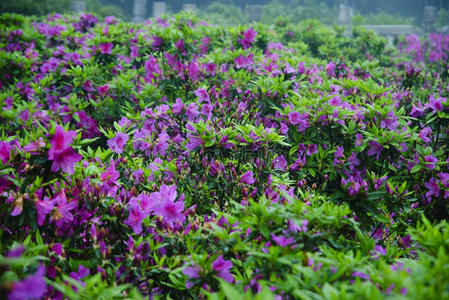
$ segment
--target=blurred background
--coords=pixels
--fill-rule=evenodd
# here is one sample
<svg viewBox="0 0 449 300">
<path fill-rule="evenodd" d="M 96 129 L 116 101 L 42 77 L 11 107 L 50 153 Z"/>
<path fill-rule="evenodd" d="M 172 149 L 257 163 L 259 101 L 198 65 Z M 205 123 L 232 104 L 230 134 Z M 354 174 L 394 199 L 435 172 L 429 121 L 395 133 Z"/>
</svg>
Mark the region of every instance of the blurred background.
<svg viewBox="0 0 449 300">
<path fill-rule="evenodd" d="M 244 24 L 256 21 L 271 24 L 279 17 L 295 22 L 310 18 L 315 18 L 328 25 L 410 25 L 421 28 L 426 32 L 431 31 L 442 31 L 449 30 L 449 0 L 227 0 L 223 1 L 207 0 L 168 0 L 164 1 L 144 0 L 87 0 L 83 1 L 67 0 L 0 0 L 0 12 L 12 12 L 27 15 L 46 15 L 50 13 L 71 13 L 88 12 L 103 16 L 114 15 L 124 20 L 139 22 L 168 13 L 174 13 L 184 10 L 190 10 L 200 17 L 212 23 L 227 25 Z"/>
</svg>

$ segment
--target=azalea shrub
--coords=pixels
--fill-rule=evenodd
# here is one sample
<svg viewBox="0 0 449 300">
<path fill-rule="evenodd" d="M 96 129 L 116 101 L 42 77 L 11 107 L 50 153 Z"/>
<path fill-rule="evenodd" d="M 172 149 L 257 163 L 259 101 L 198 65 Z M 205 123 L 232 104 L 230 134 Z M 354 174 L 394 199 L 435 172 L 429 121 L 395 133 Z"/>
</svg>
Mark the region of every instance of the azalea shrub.
<svg viewBox="0 0 449 300">
<path fill-rule="evenodd" d="M 386 46 L 385 39 L 357 26 L 349 39 L 340 27 L 327 27 L 314 20 L 297 24 L 280 19 L 274 25 L 215 26 L 186 13 L 137 24 L 126 23 L 114 17 L 101 18 L 87 13 L 76 16 L 55 14 L 41 19 L 11 14 L 0 15 L 0 297 L 7 299 L 160 299 L 386 299 L 448 299 L 449 233 L 449 141 L 448 36 L 432 34 L 427 37 L 407 36 L 395 48 Z"/>
</svg>

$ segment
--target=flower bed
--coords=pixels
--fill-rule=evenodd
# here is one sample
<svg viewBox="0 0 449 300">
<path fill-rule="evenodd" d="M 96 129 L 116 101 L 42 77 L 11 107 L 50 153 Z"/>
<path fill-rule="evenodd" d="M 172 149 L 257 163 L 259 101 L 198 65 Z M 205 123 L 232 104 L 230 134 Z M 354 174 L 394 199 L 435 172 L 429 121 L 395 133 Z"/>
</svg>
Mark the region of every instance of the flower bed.
<svg viewBox="0 0 449 300">
<path fill-rule="evenodd" d="M 449 243 L 448 230 L 449 166 L 448 37 L 432 35 L 426 40 L 407 36 L 397 50 L 386 48 L 386 40 L 361 28 L 355 28 L 351 39 L 343 37 L 341 28 L 328 28 L 315 21 L 287 24 L 223 27 L 208 25 L 186 14 L 136 25 L 121 22 L 109 16 L 103 21 L 91 15 L 69 16 L 53 15 L 42 21 L 4 13 L 0 18 L 0 212 L 1 218 L 0 295 L 8 299 L 51 298 L 69 299 L 168 297 L 172 299 L 237 297 L 272 299 L 382 299 L 386 298 L 441 299 L 449 297 Z"/>
</svg>

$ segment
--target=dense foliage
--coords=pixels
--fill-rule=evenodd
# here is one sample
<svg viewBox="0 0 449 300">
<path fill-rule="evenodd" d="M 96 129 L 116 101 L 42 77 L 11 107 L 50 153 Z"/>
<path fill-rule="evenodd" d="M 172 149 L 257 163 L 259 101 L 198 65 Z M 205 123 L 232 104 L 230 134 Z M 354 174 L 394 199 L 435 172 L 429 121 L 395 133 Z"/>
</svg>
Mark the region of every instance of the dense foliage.
<svg viewBox="0 0 449 300">
<path fill-rule="evenodd" d="M 448 36 L 434 34 L 423 40 L 413 35 L 398 42 L 398 49 L 387 48 L 385 39 L 356 26 L 350 38 L 344 37 L 342 27 L 329 28 L 314 20 L 295 24 L 280 20 L 273 26 L 258 24 L 230 27 L 211 26 L 187 14 L 136 24 L 123 23 L 111 17 L 102 20 L 92 15 L 70 16 L 52 15 L 42 20 L 4 13 L 0 18 L 0 254 L 0 297 L 12 299 L 49 298 L 91 299 L 160 297 L 175 299 L 201 298 L 270 299 L 448 299 L 449 269 L 449 168 Z"/>
</svg>

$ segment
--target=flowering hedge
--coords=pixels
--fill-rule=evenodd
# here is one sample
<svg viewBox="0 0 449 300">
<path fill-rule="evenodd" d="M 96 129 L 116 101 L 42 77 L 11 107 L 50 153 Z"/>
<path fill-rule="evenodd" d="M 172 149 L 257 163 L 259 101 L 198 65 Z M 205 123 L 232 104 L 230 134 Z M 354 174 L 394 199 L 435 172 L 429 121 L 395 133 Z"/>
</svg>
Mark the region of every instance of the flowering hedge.
<svg viewBox="0 0 449 300">
<path fill-rule="evenodd" d="M 387 48 L 384 39 L 362 28 L 354 28 L 352 39 L 345 38 L 341 28 L 328 28 L 315 21 L 287 24 L 222 27 L 206 24 L 187 14 L 135 24 L 124 23 L 110 16 L 101 21 L 92 15 L 68 16 L 53 15 L 41 20 L 3 13 L 0 17 L 0 251 L 0 294 L 7 299 L 64 298 L 77 299 L 158 297 L 176 299 L 198 298 L 323 299 L 441 299 L 449 297 L 449 229 L 448 220 L 449 176 L 449 100 L 448 70 L 449 37 L 434 35 L 425 40 L 407 36 L 397 49 Z"/>
</svg>

